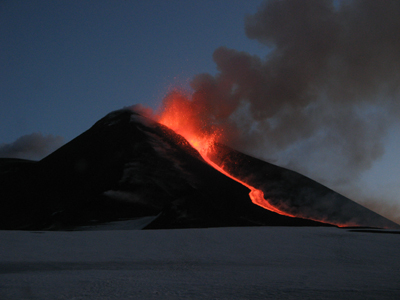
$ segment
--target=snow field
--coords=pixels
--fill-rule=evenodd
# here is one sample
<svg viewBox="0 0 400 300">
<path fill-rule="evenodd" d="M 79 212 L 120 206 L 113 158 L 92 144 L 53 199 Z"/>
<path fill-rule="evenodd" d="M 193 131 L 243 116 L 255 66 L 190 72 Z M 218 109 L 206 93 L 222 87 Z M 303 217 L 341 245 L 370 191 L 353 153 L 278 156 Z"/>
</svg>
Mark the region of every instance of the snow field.
<svg viewBox="0 0 400 300">
<path fill-rule="evenodd" d="M 127 230 L 55 232 L 0 231 L 0 299 L 212 299 L 400 299 L 400 261 L 398 251 L 400 247 L 400 235 L 364 232 L 352 232 L 346 229 L 319 227 L 249 227 L 237 228 L 184 229 L 176 230 Z"/>
</svg>

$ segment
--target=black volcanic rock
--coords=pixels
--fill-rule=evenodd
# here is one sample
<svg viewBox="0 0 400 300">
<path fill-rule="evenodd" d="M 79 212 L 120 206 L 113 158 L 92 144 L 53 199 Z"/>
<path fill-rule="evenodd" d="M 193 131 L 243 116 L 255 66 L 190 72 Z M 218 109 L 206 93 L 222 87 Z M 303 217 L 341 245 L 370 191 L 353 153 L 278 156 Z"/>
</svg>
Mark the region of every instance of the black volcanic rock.
<svg viewBox="0 0 400 300">
<path fill-rule="evenodd" d="M 2 208 L 0 212 L 0 229 L 37 229 L 60 230 L 80 228 L 80 226 L 151 216 L 158 216 L 147 228 L 170 228 L 267 225 L 292 226 L 320 226 L 325 224 L 300 218 L 291 218 L 271 212 L 253 204 L 249 198 L 247 188 L 217 171 L 206 163 L 199 154 L 185 139 L 168 128 L 127 109 L 123 109 L 109 114 L 85 132 L 39 162 L 0 160 L 0 193 Z M 315 187 L 312 181 L 303 181 L 300 174 L 299 181 L 311 188 Z M 242 172 L 256 171 L 259 163 L 253 163 L 250 169 Z M 266 177 L 264 184 L 269 184 L 270 177 Z M 263 177 L 257 177 L 259 181 L 263 181 Z M 263 174 L 257 171 L 256 176 Z"/>
<path fill-rule="evenodd" d="M 222 166 L 234 176 L 256 188 L 262 190 L 266 198 L 277 207 L 290 214 L 322 222 L 344 226 L 388 228 L 400 228 L 399 225 L 364 207 L 317 182 L 305 176 L 293 171 L 266 162 L 247 155 L 221 144 L 217 144 L 215 154 L 210 158 L 216 163 Z"/>
</svg>

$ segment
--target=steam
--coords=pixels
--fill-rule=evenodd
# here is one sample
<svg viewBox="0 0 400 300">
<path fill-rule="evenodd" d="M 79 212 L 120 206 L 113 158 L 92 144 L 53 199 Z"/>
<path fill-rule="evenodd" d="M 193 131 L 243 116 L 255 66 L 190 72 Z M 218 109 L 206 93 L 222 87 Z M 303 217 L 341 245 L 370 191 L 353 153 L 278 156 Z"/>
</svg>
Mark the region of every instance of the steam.
<svg viewBox="0 0 400 300">
<path fill-rule="evenodd" d="M 198 118 L 213 126 L 222 126 L 229 144 L 237 149 L 290 167 L 307 174 L 313 171 L 319 181 L 328 181 L 336 185 L 344 184 L 371 167 L 372 163 L 384 153 L 383 140 L 390 125 L 399 116 L 400 58 L 400 1 L 341 1 L 317 0 L 272 0 L 264 3 L 256 14 L 245 17 L 245 28 L 247 36 L 258 41 L 266 46 L 266 54 L 264 58 L 224 47 L 217 48 L 213 55 L 218 71 L 217 75 L 201 74 L 194 77 L 190 85 L 194 91 L 190 104 Z M 165 102 L 170 101 L 167 95 Z"/>
<path fill-rule="evenodd" d="M 37 160 L 42 158 L 49 154 L 58 148 L 63 144 L 63 138 L 59 136 L 54 136 L 50 135 L 44 136 L 40 133 L 34 133 L 26 135 L 20 137 L 12 143 L 7 144 L 5 143 L 0 144 L 0 157 L 7 158 L 17 158 Z"/>
<path fill-rule="evenodd" d="M 353 200 L 359 203 L 362 203 L 362 205 L 398 224 L 400 224 L 400 204 L 392 200 L 398 197 L 390 195 L 390 193 L 379 193 L 374 194 L 374 193 L 367 195 L 353 186 L 351 190 L 347 191 L 348 196 Z"/>
</svg>

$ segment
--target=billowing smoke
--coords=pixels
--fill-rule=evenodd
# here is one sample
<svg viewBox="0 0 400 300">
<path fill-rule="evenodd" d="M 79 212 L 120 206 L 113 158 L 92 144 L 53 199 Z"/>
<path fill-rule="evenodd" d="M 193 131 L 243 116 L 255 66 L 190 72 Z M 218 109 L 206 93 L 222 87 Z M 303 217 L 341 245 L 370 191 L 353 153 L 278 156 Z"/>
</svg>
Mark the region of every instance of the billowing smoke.
<svg viewBox="0 0 400 300">
<path fill-rule="evenodd" d="M 58 148 L 63 144 L 63 138 L 60 136 L 56 136 L 50 135 L 44 136 L 40 133 L 34 133 L 22 136 L 13 142 L 8 144 L 4 143 L 0 144 L 0 157 L 7 158 L 17 158 L 37 160 L 42 158 L 49 154 Z"/>
<path fill-rule="evenodd" d="M 355 1 L 303 0 L 272 0 L 264 3 L 257 13 L 246 17 L 245 28 L 247 36 L 258 41 L 266 46 L 266 56 L 263 58 L 223 47 L 216 49 L 213 55 L 218 71 L 217 75 L 199 74 L 190 82 L 194 92 L 190 104 L 197 115 L 208 124 L 223 126 L 225 133 L 229 133 L 229 144 L 237 149 L 290 167 L 308 174 L 313 170 L 315 179 L 339 185 L 357 177 L 384 153 L 383 139 L 389 126 L 399 114 L 400 58 L 400 1 L 379 1 L 373 0 Z"/>
<path fill-rule="evenodd" d="M 194 91 L 191 101 L 178 104 L 191 107 L 191 119 L 196 114 L 204 129 L 221 126 L 227 143 L 237 149 L 298 171 L 336 189 L 347 188 L 384 153 L 384 139 L 390 125 L 397 120 L 400 114 L 399 96 L 400 76 L 400 0 L 351 0 L 347 1 L 317 0 L 273 0 L 265 2 L 255 14 L 245 17 L 245 30 L 248 37 L 265 45 L 266 54 L 263 58 L 224 47 L 216 49 L 213 56 L 218 71 L 216 75 L 198 74 L 190 84 Z M 164 107 L 171 105 L 171 99 L 178 99 L 169 95 L 164 100 Z"/>
<path fill-rule="evenodd" d="M 391 193 L 385 193 L 385 191 L 378 193 L 366 194 L 356 188 L 352 186 L 351 190 L 347 191 L 346 195 L 347 195 L 353 200 L 359 203 L 377 213 L 399 224 L 400 224 L 400 205 L 398 201 L 394 201 L 394 199 L 398 199 L 398 195 L 391 195 Z"/>
</svg>

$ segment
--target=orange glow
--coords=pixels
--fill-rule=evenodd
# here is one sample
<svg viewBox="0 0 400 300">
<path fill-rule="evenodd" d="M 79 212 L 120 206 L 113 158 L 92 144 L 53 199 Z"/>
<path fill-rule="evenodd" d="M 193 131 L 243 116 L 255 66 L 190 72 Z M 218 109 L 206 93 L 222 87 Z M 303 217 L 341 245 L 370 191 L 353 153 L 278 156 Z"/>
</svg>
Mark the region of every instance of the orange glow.
<svg viewBox="0 0 400 300">
<path fill-rule="evenodd" d="M 233 176 L 225 166 L 219 166 L 210 159 L 211 154 L 215 154 L 216 148 L 214 147 L 215 143 L 228 141 L 228 134 L 224 132 L 223 127 L 214 125 L 209 116 L 208 112 L 211 108 L 207 105 L 207 101 L 202 101 L 202 99 L 190 100 L 191 96 L 180 90 L 174 90 L 163 99 L 163 104 L 161 112 L 155 117 L 158 122 L 168 127 L 185 138 L 200 154 L 206 162 L 220 172 L 250 189 L 249 197 L 254 204 L 276 213 L 286 216 L 303 218 L 330 224 L 340 227 L 359 226 L 354 222 L 341 223 L 334 221 L 328 221 L 323 217 L 315 219 L 299 214 L 293 215 L 283 211 L 268 200 L 264 198 L 264 192 L 254 187 L 243 181 Z"/>
<path fill-rule="evenodd" d="M 168 127 L 184 137 L 190 143 L 192 147 L 196 149 L 207 163 L 225 175 L 238 182 L 250 189 L 249 197 L 253 203 L 276 213 L 287 216 L 294 217 L 278 208 L 270 203 L 264 197 L 264 193 L 260 190 L 255 188 L 233 176 L 228 172 L 210 160 L 208 155 L 215 151 L 214 144 L 222 139 L 223 130 L 205 123 L 201 116 L 201 109 L 197 110 L 193 104 L 183 92 L 179 91 L 174 91 L 167 96 L 164 100 L 162 112 L 158 115 L 158 122 Z"/>
<path fill-rule="evenodd" d="M 167 96 L 164 100 L 163 110 L 159 115 L 157 121 L 173 130 L 184 137 L 203 157 L 206 157 L 208 152 L 212 149 L 215 142 L 219 141 L 222 130 L 209 126 L 203 121 L 200 115 L 201 110 L 196 110 L 193 106 L 192 102 L 189 100 L 188 96 L 184 95 L 182 91 L 174 91 Z"/>
<path fill-rule="evenodd" d="M 225 175 L 238 182 L 250 189 L 249 197 L 253 203 L 266 209 L 285 216 L 294 217 L 296 217 L 283 211 L 278 209 L 278 208 L 269 203 L 264 197 L 264 193 L 260 190 L 255 188 L 240 180 L 230 174 L 213 162 L 206 156 L 203 156 L 203 154 L 201 154 L 203 158 L 206 162 Z"/>
</svg>

